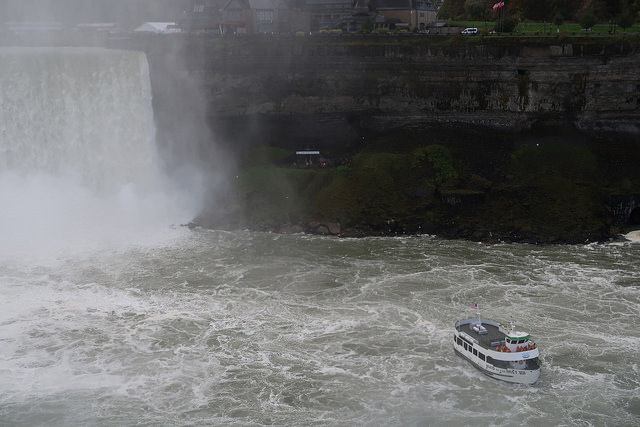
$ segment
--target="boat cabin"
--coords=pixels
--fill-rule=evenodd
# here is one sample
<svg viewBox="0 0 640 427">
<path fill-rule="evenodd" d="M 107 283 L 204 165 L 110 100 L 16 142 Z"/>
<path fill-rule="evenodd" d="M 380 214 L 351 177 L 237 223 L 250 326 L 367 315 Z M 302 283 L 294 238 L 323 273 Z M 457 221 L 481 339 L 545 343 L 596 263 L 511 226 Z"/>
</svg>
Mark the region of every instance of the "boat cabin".
<svg viewBox="0 0 640 427">
<path fill-rule="evenodd" d="M 509 329 L 504 328 L 506 327 L 500 327 L 501 331 L 505 336 L 504 341 L 506 346 L 509 351 L 513 352 L 517 352 L 526 351 L 531 349 L 535 347 L 535 344 L 531 341 L 531 337 L 529 333 L 524 332 L 516 331 L 514 325 L 511 325 Z"/>
</svg>

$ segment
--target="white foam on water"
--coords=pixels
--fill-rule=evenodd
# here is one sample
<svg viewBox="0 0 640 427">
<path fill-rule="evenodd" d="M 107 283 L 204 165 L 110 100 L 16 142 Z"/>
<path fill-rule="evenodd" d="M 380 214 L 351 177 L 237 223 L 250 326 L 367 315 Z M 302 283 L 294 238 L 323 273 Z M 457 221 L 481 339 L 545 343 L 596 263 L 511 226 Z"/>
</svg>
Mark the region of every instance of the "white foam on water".
<svg viewBox="0 0 640 427">
<path fill-rule="evenodd" d="M 176 204 L 176 199 L 162 193 L 148 194 L 138 194 L 133 186 L 123 186 L 116 194 L 98 195 L 68 179 L 37 174 L 26 177 L 20 177 L 13 174 L 0 174 L 0 204 L 4 207 L 0 212 L 0 233 L 2 240 L 0 247 L 0 255 L 18 260 L 25 258 L 55 256 L 70 252 L 81 253 L 97 249 L 106 249 L 136 245 L 154 244 L 172 234 L 169 227 L 184 222 L 192 213 Z"/>
<path fill-rule="evenodd" d="M 640 230 L 634 230 L 636 231 L 632 231 L 624 235 L 625 238 L 630 241 L 635 243 L 640 242 Z"/>
</svg>

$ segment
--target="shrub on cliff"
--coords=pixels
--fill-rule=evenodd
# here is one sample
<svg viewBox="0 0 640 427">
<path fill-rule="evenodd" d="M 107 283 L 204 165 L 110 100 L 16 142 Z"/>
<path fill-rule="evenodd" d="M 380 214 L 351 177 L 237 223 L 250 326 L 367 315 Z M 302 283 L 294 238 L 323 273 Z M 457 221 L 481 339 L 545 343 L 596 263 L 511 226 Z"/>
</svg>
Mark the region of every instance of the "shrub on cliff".
<svg viewBox="0 0 640 427">
<path fill-rule="evenodd" d="M 371 225 L 379 225 L 395 218 L 404 216 L 408 204 L 405 188 L 411 181 L 406 172 L 408 163 L 406 155 L 383 152 L 360 153 L 353 158 L 352 167 L 336 169 L 329 183 L 319 190 L 315 199 L 317 214 L 324 219 L 338 221 L 342 224 L 348 226 L 357 223 L 367 223 Z"/>
<path fill-rule="evenodd" d="M 510 171 L 520 183 L 529 185 L 536 183 L 539 179 L 553 175 L 562 176 L 569 179 L 591 179 L 597 170 L 597 161 L 595 155 L 588 150 L 578 146 L 555 144 L 542 144 L 544 145 L 529 146 L 521 148 L 511 155 Z"/>
<path fill-rule="evenodd" d="M 448 148 L 439 144 L 433 144 L 426 147 L 415 150 L 413 154 L 412 167 L 418 167 L 425 163 L 427 160 L 433 170 L 436 184 L 441 185 L 448 181 L 454 180 L 458 178 L 458 174 L 454 166 L 454 160 L 452 155 Z"/>
<path fill-rule="evenodd" d="M 518 22 L 513 17 L 509 16 L 495 22 L 495 27 L 499 29 L 501 32 L 508 33 L 512 33 L 516 28 L 518 24 Z"/>
<path fill-rule="evenodd" d="M 358 32 L 363 33 L 368 33 L 372 32 L 374 28 L 373 23 L 370 17 L 367 16 L 364 21 L 362 25 L 362 26 Z"/>
<path fill-rule="evenodd" d="M 620 27 L 624 30 L 634 25 L 636 19 L 635 18 L 633 14 L 629 12 L 625 13 L 624 13 L 618 17 L 617 22 Z"/>
<path fill-rule="evenodd" d="M 591 29 L 597 22 L 597 18 L 594 13 L 588 12 L 587 11 L 580 19 L 580 24 L 583 29 Z"/>
<path fill-rule="evenodd" d="M 606 211 L 604 207 L 604 198 L 598 186 L 598 158 L 589 150 L 581 146 L 562 144 L 543 144 L 521 148 L 511 155 L 509 168 L 512 178 L 509 185 L 501 189 L 505 194 L 501 197 L 494 197 L 492 209 L 494 213 L 490 217 L 501 217 L 501 223 L 523 234 L 554 236 L 561 241 L 577 241 L 592 233 L 594 239 L 606 222 Z"/>
</svg>

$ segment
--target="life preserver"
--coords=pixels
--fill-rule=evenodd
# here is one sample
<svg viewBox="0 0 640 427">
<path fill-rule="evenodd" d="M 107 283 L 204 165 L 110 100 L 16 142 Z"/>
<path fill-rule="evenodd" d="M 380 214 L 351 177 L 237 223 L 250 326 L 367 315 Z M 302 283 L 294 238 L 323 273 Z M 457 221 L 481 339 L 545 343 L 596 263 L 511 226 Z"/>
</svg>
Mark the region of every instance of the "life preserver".
<svg viewBox="0 0 640 427">
<path fill-rule="evenodd" d="M 507 350 L 506 344 L 505 346 L 504 344 L 501 348 L 501 351 L 506 352 Z"/>
</svg>

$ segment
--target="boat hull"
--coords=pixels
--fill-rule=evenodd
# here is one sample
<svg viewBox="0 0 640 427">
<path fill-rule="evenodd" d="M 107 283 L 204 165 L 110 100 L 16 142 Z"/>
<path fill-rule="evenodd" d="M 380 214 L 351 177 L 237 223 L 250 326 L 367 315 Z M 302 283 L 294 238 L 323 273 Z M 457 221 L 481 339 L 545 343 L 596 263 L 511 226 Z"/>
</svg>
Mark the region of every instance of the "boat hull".
<svg viewBox="0 0 640 427">
<path fill-rule="evenodd" d="M 498 368 L 490 364 L 475 359 L 472 354 L 470 357 L 464 349 L 460 350 L 454 345 L 455 352 L 470 363 L 481 372 L 490 377 L 499 380 L 511 383 L 531 385 L 535 383 L 539 379 L 540 371 L 539 369 L 534 370 L 512 369 L 508 369 Z"/>
</svg>

